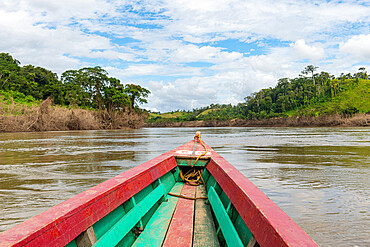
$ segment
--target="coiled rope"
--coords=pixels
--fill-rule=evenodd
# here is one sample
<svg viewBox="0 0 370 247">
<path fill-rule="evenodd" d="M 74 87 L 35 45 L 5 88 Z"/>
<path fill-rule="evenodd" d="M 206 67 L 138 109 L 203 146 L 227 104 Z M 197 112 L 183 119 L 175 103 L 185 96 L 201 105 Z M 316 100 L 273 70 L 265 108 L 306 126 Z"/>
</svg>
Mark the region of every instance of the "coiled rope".
<svg viewBox="0 0 370 247">
<path fill-rule="evenodd" d="M 203 178 L 202 179 L 203 170 L 197 170 L 194 168 L 199 159 L 207 153 L 207 148 L 201 139 L 201 135 L 199 131 L 197 131 L 195 137 L 194 136 L 195 142 L 198 142 L 204 147 L 205 151 L 197 157 L 195 161 L 192 165 L 190 170 L 184 174 L 183 174 L 181 170 L 180 171 L 180 177 L 182 180 L 182 181 L 186 182 L 191 185 L 196 186 L 203 183 L 204 184 L 205 184 Z"/>
<path fill-rule="evenodd" d="M 202 141 L 201 139 L 201 135 L 199 131 L 197 131 L 195 137 L 194 136 L 195 142 L 199 142 L 204 147 L 205 151 L 196 158 L 195 162 L 191 165 L 191 169 L 189 169 L 184 175 L 180 169 L 180 171 L 179 175 L 183 182 L 193 186 L 197 186 L 201 184 L 205 184 L 205 183 L 202 176 L 203 174 L 203 170 L 197 170 L 194 168 L 196 163 L 197 163 L 200 158 L 201 157 L 207 154 L 207 149 L 205 145 Z M 197 197 L 193 198 L 180 195 L 177 195 L 172 193 L 168 193 L 169 195 L 187 199 L 195 200 L 198 199 L 209 199 L 206 197 Z"/>
</svg>

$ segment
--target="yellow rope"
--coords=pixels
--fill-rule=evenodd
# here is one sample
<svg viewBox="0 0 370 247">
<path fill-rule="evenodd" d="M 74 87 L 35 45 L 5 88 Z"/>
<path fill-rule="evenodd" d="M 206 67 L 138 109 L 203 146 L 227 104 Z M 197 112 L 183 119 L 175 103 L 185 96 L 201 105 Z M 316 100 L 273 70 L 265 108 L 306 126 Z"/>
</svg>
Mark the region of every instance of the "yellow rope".
<svg viewBox="0 0 370 247">
<path fill-rule="evenodd" d="M 196 170 L 194 167 L 198 160 L 207 153 L 207 149 L 205 145 L 202 141 L 200 132 L 198 131 L 195 136 L 195 140 L 200 142 L 202 146 L 203 146 L 205 150 L 204 153 L 200 154 L 192 165 L 190 170 L 184 174 L 183 175 L 181 169 L 179 174 L 182 181 L 186 182 L 191 185 L 196 186 L 197 186 L 203 183 L 204 184 L 205 184 L 203 179 L 202 176 L 203 170 Z"/>
<path fill-rule="evenodd" d="M 185 182 L 186 182 L 191 185 L 196 186 L 203 183 L 204 185 L 204 179 L 203 181 L 202 175 L 203 171 L 201 170 L 197 170 L 193 168 L 194 169 L 191 169 L 187 172 L 184 175 L 180 169 L 180 174 L 179 174 L 181 179 Z"/>
<path fill-rule="evenodd" d="M 201 139 L 201 135 L 199 131 L 197 132 L 195 137 L 198 137 L 199 141 L 204 148 L 205 150 L 205 152 L 199 155 L 192 166 L 190 167 L 194 167 L 196 163 L 199 159 L 201 157 L 205 155 L 206 155 L 207 151 L 207 149 L 202 140 Z"/>
</svg>

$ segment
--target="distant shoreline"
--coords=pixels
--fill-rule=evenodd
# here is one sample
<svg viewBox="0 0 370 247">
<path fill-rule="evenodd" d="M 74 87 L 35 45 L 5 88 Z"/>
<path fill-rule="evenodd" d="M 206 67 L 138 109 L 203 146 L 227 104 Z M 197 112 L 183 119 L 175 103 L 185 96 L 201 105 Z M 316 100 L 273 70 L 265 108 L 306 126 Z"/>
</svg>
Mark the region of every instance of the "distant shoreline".
<svg viewBox="0 0 370 247">
<path fill-rule="evenodd" d="M 306 116 L 298 117 L 276 118 L 256 120 L 246 120 L 242 119 L 224 120 L 225 121 L 218 120 L 200 121 L 174 122 L 167 122 L 145 123 L 143 127 L 153 128 L 156 127 L 370 127 L 370 114 L 356 114 L 350 117 L 343 117 L 340 115 L 326 115 L 315 117 Z"/>
</svg>

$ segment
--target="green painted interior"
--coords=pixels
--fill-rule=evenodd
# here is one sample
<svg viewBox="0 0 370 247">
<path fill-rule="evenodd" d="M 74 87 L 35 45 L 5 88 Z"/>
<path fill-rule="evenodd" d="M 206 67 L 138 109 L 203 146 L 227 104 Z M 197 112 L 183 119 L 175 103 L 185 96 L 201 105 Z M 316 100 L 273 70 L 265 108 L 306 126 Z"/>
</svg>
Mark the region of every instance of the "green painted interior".
<svg viewBox="0 0 370 247">
<path fill-rule="evenodd" d="M 180 170 L 178 166 L 177 166 L 175 170 L 173 175 L 175 179 L 176 182 L 180 182 L 183 180 L 181 179 L 179 173 L 180 175 Z"/>
<path fill-rule="evenodd" d="M 133 245 L 138 247 L 145 246 L 161 246 L 164 239 L 178 200 L 178 197 L 168 196 L 167 200 L 162 203 L 161 204 L 158 209 L 153 215 L 149 221 L 144 231 L 140 235 Z M 171 188 L 171 193 L 180 194 L 184 183 L 178 182 Z"/>
<path fill-rule="evenodd" d="M 98 241 L 94 246 L 161 246 L 177 203 L 178 198 L 166 194 L 169 192 L 180 194 L 183 184 L 179 175 L 180 168 L 177 167 L 149 185 L 93 225 L 94 232 Z M 250 231 L 231 202 L 230 200 L 211 174 L 205 169 L 203 173 L 203 178 L 206 183 L 206 187 L 209 198 L 207 204 L 210 204 L 215 227 L 220 246 L 238 246 L 241 242 L 243 246 L 247 246 L 252 236 Z M 71 247 L 77 247 L 75 239 L 66 246 Z M 141 226 L 144 231 L 138 231 Z"/>
<path fill-rule="evenodd" d="M 95 234 L 97 239 L 99 239 L 111 228 L 123 217 L 126 213 L 122 205 L 121 205 L 99 221 L 94 224 L 93 227 Z"/>
<path fill-rule="evenodd" d="M 93 246 L 115 246 L 121 241 L 123 236 L 124 236 L 134 228 L 144 215 L 148 213 L 148 212 L 161 197 L 165 195 L 165 187 L 161 184 L 151 192 L 131 209 L 130 211 L 125 214 L 123 218 L 119 220 L 116 224 L 103 235 Z"/>
<path fill-rule="evenodd" d="M 194 159 L 186 159 L 176 158 L 176 164 L 181 167 L 182 166 L 193 166 L 193 165 L 195 161 Z M 209 162 L 208 158 L 207 160 L 199 159 L 195 165 L 197 167 L 205 167 Z"/>
<path fill-rule="evenodd" d="M 213 187 L 210 187 L 208 191 L 208 197 L 212 208 L 216 217 L 215 217 L 219 223 L 222 232 L 226 242 L 228 246 L 233 246 L 237 247 L 238 246 L 242 247 L 244 245 L 243 244 L 229 216 L 228 217 L 228 213 L 222 204 L 222 203 L 216 191 Z"/>
<path fill-rule="evenodd" d="M 167 193 L 173 190 L 173 193 L 180 193 L 183 183 L 177 183 L 182 180 L 179 176 L 179 169 L 177 168 L 167 173 L 139 192 L 93 225 L 94 232 L 98 241 L 94 246 L 132 246 L 138 237 L 138 228 L 146 229 L 147 225 L 157 213 L 157 219 L 165 207 L 163 206 L 169 201 L 173 201 L 177 202 L 177 197 L 168 196 Z M 71 247 L 77 247 L 75 240 L 73 240 L 66 246 Z M 174 208 L 177 203 L 169 203 Z M 166 215 L 171 210 L 167 208 Z M 155 229 L 152 225 L 151 228 Z M 163 232 L 165 233 L 167 229 Z"/>
<path fill-rule="evenodd" d="M 207 191 L 208 197 L 209 195 L 211 187 L 219 199 L 220 204 L 217 211 L 214 207 L 211 202 L 212 212 L 214 217 L 215 225 L 217 230 L 217 234 L 221 246 L 238 246 L 234 244 L 231 245 L 227 243 L 226 239 L 231 238 L 225 235 L 230 233 L 223 231 L 221 225 L 225 226 L 225 222 L 219 222 L 218 218 L 226 217 L 227 215 L 231 222 L 234 229 L 235 229 L 239 239 L 241 240 L 243 246 L 247 246 L 252 236 L 251 232 L 235 208 L 226 194 L 206 168 L 203 174 L 203 178 L 206 184 Z M 220 214 L 220 211 L 223 217 L 217 217 L 217 214 Z M 226 214 L 222 214 L 223 210 Z"/>
<path fill-rule="evenodd" d="M 66 247 L 78 247 L 75 241 L 76 240 L 72 240 L 71 242 L 66 245 Z"/>
</svg>

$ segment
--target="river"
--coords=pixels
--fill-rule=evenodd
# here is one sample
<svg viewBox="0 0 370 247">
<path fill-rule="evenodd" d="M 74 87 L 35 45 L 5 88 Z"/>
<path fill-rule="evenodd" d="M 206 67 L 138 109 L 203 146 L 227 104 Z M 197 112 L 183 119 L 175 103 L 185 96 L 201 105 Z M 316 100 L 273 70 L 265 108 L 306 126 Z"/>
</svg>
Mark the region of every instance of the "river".
<svg viewBox="0 0 370 247">
<path fill-rule="evenodd" d="M 196 130 L 201 130 L 203 140 L 238 169 L 265 193 L 316 241 L 320 246 L 370 246 L 370 128 L 219 128 L 146 128 L 137 130 L 87 131 L 24 133 L 0 133 L 0 233 L 29 218 L 91 187 L 178 146 L 192 139 Z"/>
</svg>

